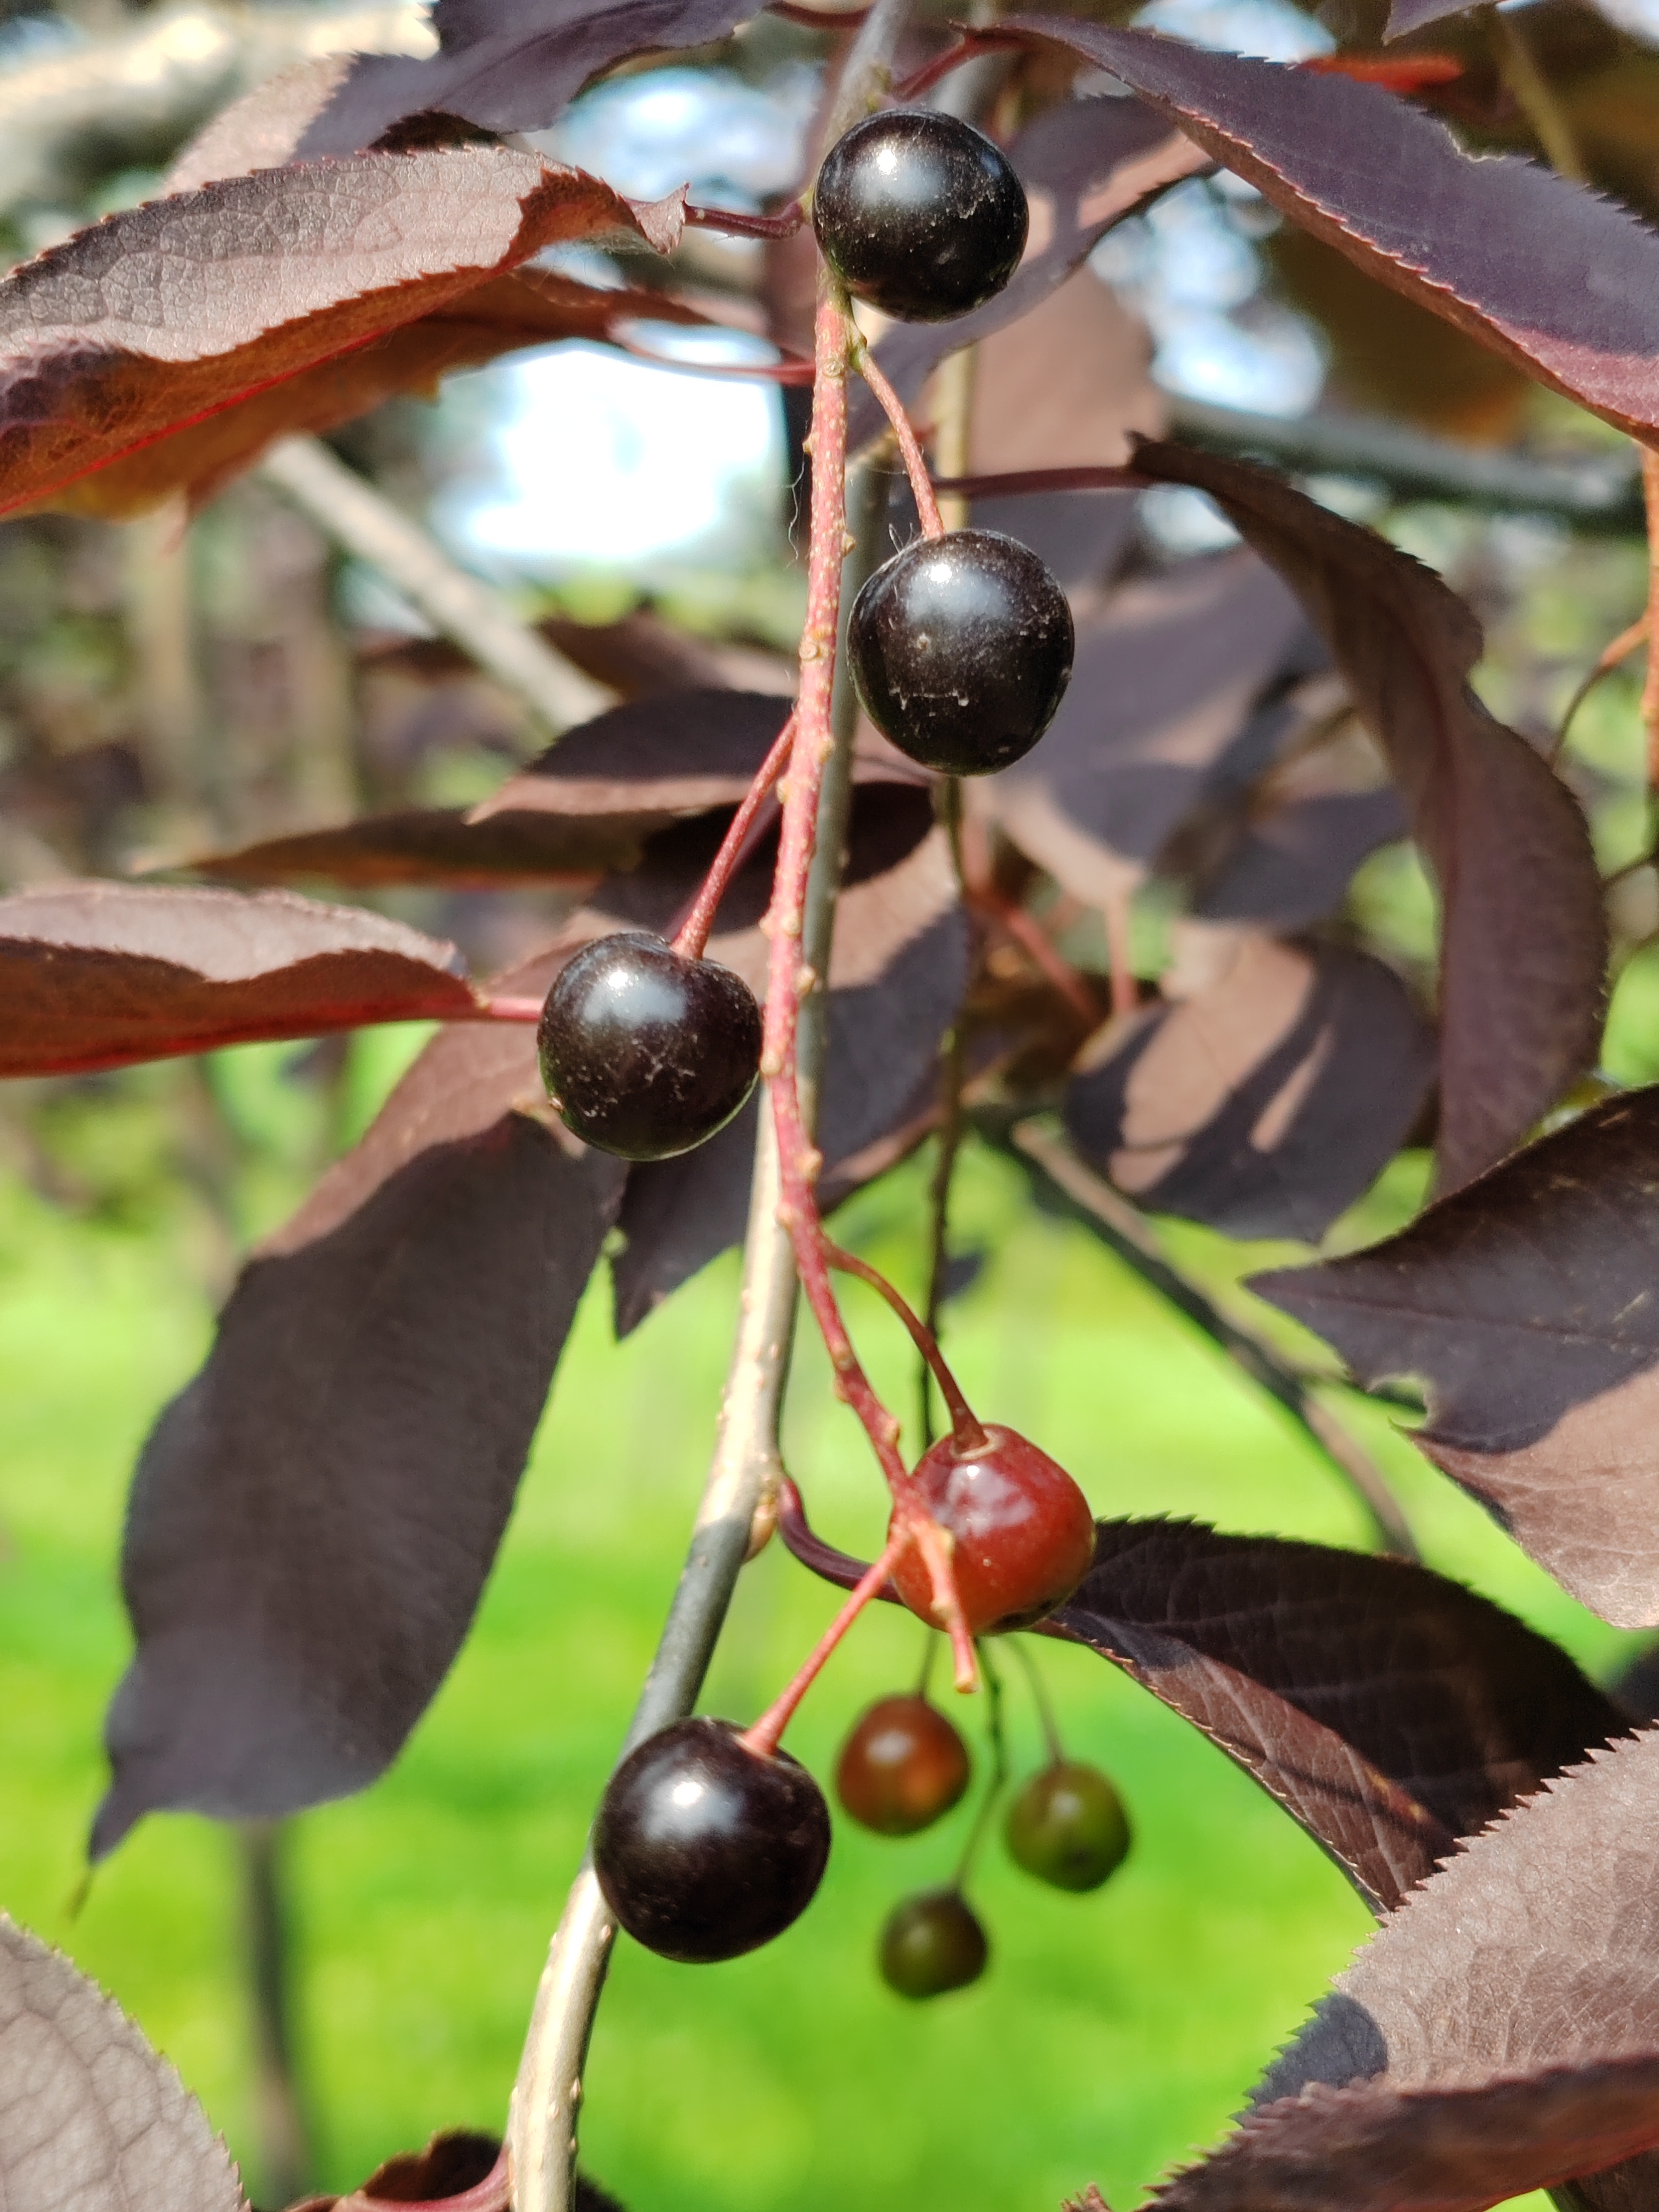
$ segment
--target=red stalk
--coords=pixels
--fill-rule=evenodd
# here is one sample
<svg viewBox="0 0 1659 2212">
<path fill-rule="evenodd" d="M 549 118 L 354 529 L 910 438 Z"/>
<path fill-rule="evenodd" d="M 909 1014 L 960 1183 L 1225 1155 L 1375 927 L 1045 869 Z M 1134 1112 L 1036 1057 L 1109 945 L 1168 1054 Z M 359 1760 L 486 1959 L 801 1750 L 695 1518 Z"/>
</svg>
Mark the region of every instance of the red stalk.
<svg viewBox="0 0 1659 2212">
<path fill-rule="evenodd" d="M 955 1441 L 966 1450 L 983 1447 L 988 1439 L 945 1360 L 935 1336 L 896 1288 L 872 1265 L 825 1238 L 823 1254 L 831 1267 L 855 1276 L 877 1291 L 902 1322 L 935 1377 L 951 1417 Z"/>
<path fill-rule="evenodd" d="M 738 1737 L 740 1742 L 760 1756 L 773 1754 L 793 1715 L 826 1662 L 864 1608 L 884 1591 L 891 1569 L 913 1538 L 909 1529 L 902 1529 L 891 1536 L 880 1556 L 863 1574 L 849 1596 L 790 1684 L 763 1716 Z"/>
<path fill-rule="evenodd" d="M 867 344 L 860 341 L 856 349 L 859 369 L 888 418 L 902 455 L 925 536 L 932 540 L 943 537 L 945 531 L 933 487 L 921 447 L 902 403 L 874 359 Z"/>
<path fill-rule="evenodd" d="M 789 761 L 794 740 L 797 717 L 792 713 L 772 746 L 733 817 L 699 892 L 672 938 L 673 949 L 685 958 L 701 958 L 720 905 L 732 881 L 749 857 L 767 825 L 761 817 Z"/>
</svg>

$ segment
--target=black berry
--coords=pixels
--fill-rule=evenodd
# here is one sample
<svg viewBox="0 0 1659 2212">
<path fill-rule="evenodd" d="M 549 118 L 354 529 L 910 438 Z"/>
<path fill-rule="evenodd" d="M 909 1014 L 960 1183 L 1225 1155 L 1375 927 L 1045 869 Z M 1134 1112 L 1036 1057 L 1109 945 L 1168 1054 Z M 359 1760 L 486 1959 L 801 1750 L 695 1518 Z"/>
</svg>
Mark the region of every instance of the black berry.
<svg viewBox="0 0 1659 2212">
<path fill-rule="evenodd" d="M 828 1807 L 811 1774 L 781 1750 L 769 1756 L 749 1750 L 732 1723 L 700 1717 L 672 1725 L 638 1747 L 613 1775 L 601 1804 L 592 1840 L 595 1869 L 603 1893 L 621 1925 L 645 1947 L 669 1959 L 702 1964 L 732 1958 L 771 1941 L 799 1917 L 817 1889 L 831 1843 Z"/>
<path fill-rule="evenodd" d="M 902 320 L 930 322 L 963 315 L 1002 290 L 1025 249 L 1029 218 L 1026 195 L 1017 174 L 994 143 L 964 122 L 933 110 L 902 109 L 871 116 L 848 131 L 827 154 L 814 188 L 813 218 L 820 248 L 832 270 L 853 295 Z"/>
<path fill-rule="evenodd" d="M 912 1694 L 880 1698 L 864 1712 L 842 1747 L 836 1770 L 836 1793 L 845 1810 L 862 1825 L 883 1835 L 902 1836 L 918 1832 L 942 1817 L 959 1802 L 968 1788 L 971 1771 L 969 1753 L 953 1723 L 922 1696 Z"/>
<path fill-rule="evenodd" d="M 710 961 L 684 958 L 661 939 L 646 932 L 623 932 L 599 939 L 584 948 L 562 971 L 548 995 L 537 1031 L 541 1069 L 550 1097 L 564 1121 L 585 1142 L 627 1159 L 643 1161 L 671 1158 L 697 1146 L 723 1127 L 741 1109 L 757 1079 L 763 1021 L 753 994 L 736 973 Z"/>
<path fill-rule="evenodd" d="M 1024 1870 L 1054 1887 L 1075 1893 L 1100 1887 L 1122 1862 L 1130 1846 L 1130 1828 L 1121 1802 L 1108 1776 L 1091 1765 L 1063 1759 L 1036 1774 L 1014 1799 L 1006 1817 L 1005 1837 L 1011 1855 Z"/>
<path fill-rule="evenodd" d="M 908 756 L 931 769 L 957 775 L 994 773 L 1018 760 L 1037 742 L 1060 704 L 1072 670 L 1075 632 L 1065 593 L 1037 555 L 1010 537 L 982 530 L 964 530 L 914 542 L 870 575 L 854 604 L 848 633 L 851 665 L 859 695 L 872 721 Z"/>
<path fill-rule="evenodd" d="M 901 1903 L 890 1915 L 882 1932 L 878 1954 L 882 1978 L 899 1994 L 919 2001 L 973 1984 L 984 1972 L 990 1950 L 984 1929 L 958 1889 L 951 1888 L 922 1893 Z"/>
</svg>

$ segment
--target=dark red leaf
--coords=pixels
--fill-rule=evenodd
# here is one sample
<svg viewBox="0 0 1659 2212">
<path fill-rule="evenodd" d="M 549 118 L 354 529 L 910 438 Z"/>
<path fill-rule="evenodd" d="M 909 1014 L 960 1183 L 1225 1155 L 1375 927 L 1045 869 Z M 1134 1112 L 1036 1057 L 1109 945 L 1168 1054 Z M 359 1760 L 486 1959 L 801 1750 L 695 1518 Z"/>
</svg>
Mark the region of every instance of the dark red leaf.
<svg viewBox="0 0 1659 2212">
<path fill-rule="evenodd" d="M 0 902 L 0 1076 L 69 1073 L 204 1051 L 248 1040 L 301 1036 L 409 1018 L 466 1019 L 478 1011 L 453 947 L 364 910 L 327 906 L 276 890 L 249 897 L 219 890 L 173 890 L 96 882 L 22 891 Z"/>
<path fill-rule="evenodd" d="M 303 1208 L 248 1264 L 224 1312 L 209 1362 L 157 1421 L 136 1475 L 125 1536 L 124 1584 L 138 1650 L 110 1710 L 107 1735 L 115 1779 L 94 1823 L 91 1850 L 101 1856 L 145 1811 L 185 1807 L 226 1819 L 273 1816 L 365 1786 L 389 1764 L 441 1680 L 465 1636 L 505 1524 L 554 1365 L 622 1192 L 621 1164 L 577 1149 L 550 1121 L 536 1070 L 533 1030 L 504 1026 L 446 1030 L 426 1048 L 358 1148 L 330 1170 Z M 575 944 L 570 941 L 498 979 L 505 993 L 540 995 Z"/>
<path fill-rule="evenodd" d="M 1391 786 L 1367 791 L 1316 793 L 1295 797 L 1247 817 L 1243 836 L 1207 877 L 1192 903 L 1194 918 L 1218 922 L 1249 922 L 1287 933 L 1323 919 L 1340 906 L 1358 866 L 1376 849 L 1407 835 L 1407 817 L 1397 790 Z"/>
<path fill-rule="evenodd" d="M 477 823 L 460 810 L 410 809 L 365 817 L 340 827 L 281 837 L 188 863 L 191 872 L 234 882 L 277 884 L 321 880 L 359 889 L 411 883 L 456 889 L 493 889 L 516 883 L 579 882 L 638 863 L 646 836 L 662 823 L 660 815 L 568 819 L 547 813 L 498 815 Z"/>
<path fill-rule="evenodd" d="M 713 688 L 657 694 L 612 709 L 574 729 L 471 811 L 472 822 L 544 812 L 573 818 L 655 814 L 666 820 L 738 804 L 792 709 L 792 700 L 774 695 Z"/>
<path fill-rule="evenodd" d="M 1283 696 L 1297 678 L 1322 664 L 1323 656 L 1291 594 L 1265 564 L 1247 553 L 1195 562 L 1114 592 L 1101 613 L 1080 625 L 1073 678 L 1054 722 L 1033 753 L 973 793 L 1014 842 L 1076 896 L 1095 904 L 1152 870 L 1178 830 L 1206 802 L 1242 789 L 1270 764 L 1295 719 Z"/>
<path fill-rule="evenodd" d="M 234 2166 L 198 2104 L 187 2095 L 175 2072 L 110 1999 L 64 1958 L 6 1919 L 0 1919 L 0 2203 L 21 2212 L 61 2207 L 125 2212 L 248 2212 Z"/>
<path fill-rule="evenodd" d="M 538 130 L 548 125 L 586 81 L 628 56 L 653 50 L 698 46 L 721 39 L 757 11 L 757 0 L 438 0 L 431 17 L 441 49 L 429 58 L 361 54 L 301 144 L 302 157 L 348 154 L 371 145 L 397 121 L 435 110 L 498 132 Z"/>
<path fill-rule="evenodd" d="M 926 1131 L 916 1094 L 929 1085 L 944 1036 L 958 1012 L 968 979 L 968 932 L 945 838 L 934 826 L 930 794 L 912 786 L 867 782 L 856 791 L 830 972 L 828 1049 L 817 1139 L 825 1160 L 825 1197 L 834 1202 L 893 1161 L 881 1140 L 905 1131 L 904 1150 Z M 749 1201 L 757 1105 L 708 1144 L 678 1159 L 633 1169 L 618 1223 L 628 1242 L 612 1261 L 617 1329 L 627 1334 L 679 1284 L 742 1237 Z M 696 885 L 712 842 L 713 824 L 679 833 L 672 866 L 667 838 L 657 842 L 647 870 L 615 884 L 595 902 L 629 926 L 659 927 Z M 766 905 L 776 839 L 763 844 L 734 886 L 709 951 L 763 991 L 768 950 L 757 925 Z"/>
<path fill-rule="evenodd" d="M 1488 1506 L 1514 1538 L 1581 1600 L 1622 1626 L 1659 1624 L 1659 1520 L 1653 1436 L 1659 1401 L 1659 1309 L 1652 1297 L 1659 1204 L 1653 1165 L 1659 1143 L 1659 1090 L 1612 1099 L 1431 1208 L 1402 1233 L 1368 1250 L 1311 1267 L 1259 1276 L 1251 1287 L 1331 1341 L 1365 1382 L 1409 1376 L 1425 1390 L 1430 1419 L 1413 1438 L 1437 1464 Z"/>
<path fill-rule="evenodd" d="M 1260 2087 L 1255 2119 L 1216 2156 L 1174 2184 L 1160 2201 L 1185 2212 L 1297 2204 L 1305 2212 L 1417 2204 L 1471 2212 L 1507 2196 L 1587 2175 L 1659 2143 L 1659 1735 L 1649 1734 L 1599 1753 L 1476 1838 L 1395 1913 L 1367 1945 Z M 1591 2200 L 1632 2206 L 1651 2203 L 1659 2163 L 1649 2159 L 1591 2187 Z M 1368 2185 L 1368 2158 L 1379 2181 L 1396 2172 L 1396 2195 Z M 1510 2120 L 1515 2150 L 1504 2154 L 1498 2114 Z M 1483 2172 L 1475 2158 L 1485 2142 L 1492 2161 Z"/>
<path fill-rule="evenodd" d="M 665 245 L 678 230 L 678 207 L 640 210 L 595 179 L 514 150 L 476 147 L 261 171 L 121 211 L 15 269 L 0 283 L 0 513 L 55 500 L 115 514 L 216 483 L 276 435 L 341 422 L 395 390 L 428 387 L 441 370 L 555 336 L 597 335 L 640 303 L 520 265 L 548 245 L 614 234 Z M 104 483 L 86 480 L 123 463 Z"/>
<path fill-rule="evenodd" d="M 1385 752 L 1442 893 L 1440 1182 L 1454 1188 L 1507 1152 L 1595 1060 L 1600 1034 L 1606 933 L 1601 886 L 1586 826 L 1576 802 L 1533 748 L 1489 714 L 1467 686 L 1484 641 L 1474 617 L 1436 575 L 1372 532 L 1342 520 L 1263 470 L 1182 447 L 1141 446 L 1135 465 L 1147 474 L 1203 489 L 1299 596 L 1334 657 L 1360 715 Z"/>
<path fill-rule="evenodd" d="M 1052 295 L 1079 267 L 1104 233 L 1153 193 L 1209 166 L 1208 158 L 1155 113 L 1137 101 L 1108 97 L 1070 101 L 1046 111 L 1021 132 L 1009 150 L 1031 204 L 1031 227 L 1025 257 L 1012 281 L 994 300 L 970 314 L 944 324 L 900 325 L 886 332 L 875 349 L 877 361 L 902 400 L 915 400 L 933 368 L 948 355 L 1017 321 Z M 856 382 L 849 394 L 849 438 L 855 447 L 878 431 L 885 420 L 868 388 Z"/>
<path fill-rule="evenodd" d="M 1212 2158 L 1156 2190 L 1148 2204 L 1162 2212 L 1473 2212 L 1606 2167 L 1659 2141 L 1659 2057 L 1639 2057 L 1533 2072 L 1470 2088 L 1407 2088 L 1362 2082 L 1340 2090 L 1318 2087 L 1250 2116 Z M 1652 2201 L 1645 2195 L 1627 2206 L 1633 2212 Z"/>
<path fill-rule="evenodd" d="M 1256 186 L 1274 206 L 1401 294 L 1454 322 L 1533 375 L 1638 437 L 1659 428 L 1659 238 L 1615 204 L 1529 161 L 1465 155 L 1443 125 L 1378 86 L 1197 47 L 1168 38 L 1064 16 L 1021 16 L 1018 27 L 1109 71 L 1220 162 Z"/>
<path fill-rule="evenodd" d="M 1066 1125 L 1078 1147 L 1143 1207 L 1204 1222 L 1238 1237 L 1288 1237 L 1314 1243 L 1379 1174 L 1415 1122 L 1434 1072 L 1434 1040 L 1394 972 L 1368 955 L 1319 943 L 1290 944 L 1251 933 L 1204 930 L 1199 955 L 1165 977 L 1165 994 L 1180 995 L 1113 1036 L 1109 1055 L 1076 1074 L 1066 1092 Z"/>
</svg>

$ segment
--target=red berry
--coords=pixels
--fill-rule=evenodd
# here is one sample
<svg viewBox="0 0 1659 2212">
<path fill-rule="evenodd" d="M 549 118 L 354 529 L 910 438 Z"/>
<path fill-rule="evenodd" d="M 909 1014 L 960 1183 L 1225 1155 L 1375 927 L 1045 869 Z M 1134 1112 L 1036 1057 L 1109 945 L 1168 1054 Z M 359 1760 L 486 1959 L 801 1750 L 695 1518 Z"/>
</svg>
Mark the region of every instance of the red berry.
<svg viewBox="0 0 1659 2212">
<path fill-rule="evenodd" d="M 1067 1600 L 1092 1565 L 1095 1531 L 1091 1510 L 1079 1486 L 1060 1466 L 1015 1431 L 993 1425 L 979 1444 L 966 1448 L 947 1435 L 918 1462 L 913 1479 L 933 1519 L 952 1538 L 952 1565 L 968 1628 L 972 1634 L 1000 1632 L 1029 1626 Z M 921 1617 L 939 1626 L 927 1565 L 919 1545 L 906 1547 L 891 1577 L 902 1601 Z"/>
<path fill-rule="evenodd" d="M 967 1748 L 951 1722 L 921 1695 L 908 1694 L 880 1698 L 862 1715 L 843 1746 L 836 1771 L 836 1791 L 842 1807 L 854 1820 L 878 1833 L 896 1837 L 918 1832 L 945 1815 L 962 1799 L 972 1771 Z"/>
</svg>

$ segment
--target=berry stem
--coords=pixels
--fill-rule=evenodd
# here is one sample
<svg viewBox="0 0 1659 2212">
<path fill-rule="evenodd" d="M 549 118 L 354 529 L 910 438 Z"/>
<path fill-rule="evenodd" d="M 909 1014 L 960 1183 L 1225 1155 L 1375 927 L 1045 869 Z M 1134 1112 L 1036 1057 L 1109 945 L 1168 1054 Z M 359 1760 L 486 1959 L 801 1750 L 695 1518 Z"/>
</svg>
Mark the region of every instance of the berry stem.
<svg viewBox="0 0 1659 2212">
<path fill-rule="evenodd" d="M 480 997 L 478 1003 L 480 1016 L 489 1020 L 533 1024 L 539 1021 L 544 1002 L 539 1000 L 510 996 Z"/>
<path fill-rule="evenodd" d="M 936 56 L 894 88 L 893 97 L 896 105 L 909 105 L 920 100 L 925 94 L 958 68 L 988 52 L 1025 46 L 1030 42 L 1017 33 L 985 30 L 966 29 L 959 44 Z"/>
<path fill-rule="evenodd" d="M 974 1413 L 943 1355 L 933 1329 L 919 1317 L 896 1287 L 872 1265 L 825 1237 L 823 1243 L 823 1255 L 830 1267 L 855 1276 L 878 1292 L 903 1324 L 937 1382 L 951 1418 L 955 1440 L 964 1450 L 978 1449 L 988 1442 L 986 1432 Z"/>
<path fill-rule="evenodd" d="M 860 1419 L 888 1481 L 896 1514 L 923 1550 L 936 1608 L 951 1632 L 958 1688 L 972 1688 L 975 1674 L 972 1640 L 966 1628 L 945 1540 L 916 1498 L 898 1448 L 899 1424 L 883 1406 L 858 1360 L 831 1287 L 814 1186 L 823 1160 L 805 1132 L 796 1064 L 801 999 L 817 981 L 801 956 L 805 891 L 812 862 L 821 782 L 835 749 L 832 708 L 846 519 L 847 383 L 849 323 L 844 299 L 826 275 L 822 283 L 815 326 L 816 380 L 811 430 L 813 465 L 807 612 L 802 634 L 795 734 L 785 788 L 782 831 L 772 903 L 764 926 L 771 943 L 761 1068 L 768 1086 L 777 1141 L 783 1197 L 779 1217 L 790 1231 L 801 1286 L 830 1352 L 837 1393 Z"/>
<path fill-rule="evenodd" d="M 966 1071 L 966 1044 L 964 1029 L 959 1020 L 950 1035 L 942 1059 L 943 1109 L 938 1139 L 938 1152 L 929 1187 L 930 1212 L 930 1244 L 927 1297 L 923 1319 L 928 1337 L 938 1349 L 949 1263 L 949 1212 L 951 1188 L 963 1132 L 963 1098 Z M 924 1346 L 921 1353 L 919 1393 L 920 1425 L 924 1449 L 933 1442 L 932 1388 L 933 1365 Z"/>
<path fill-rule="evenodd" d="M 960 495 L 969 499 L 1075 490 L 1151 489 L 1158 480 L 1139 472 L 1132 467 L 1100 465 L 1083 465 L 939 478 L 934 488 L 937 492 Z"/>
<path fill-rule="evenodd" d="M 945 535 L 945 526 L 921 445 L 902 403 L 848 316 L 850 344 L 858 369 L 887 416 L 904 465 L 925 537 L 934 540 Z"/>
<path fill-rule="evenodd" d="M 772 240 L 788 239 L 799 230 L 805 218 L 802 203 L 798 197 L 773 216 L 760 216 L 736 210 L 705 207 L 687 202 L 684 208 L 684 220 L 688 227 L 708 228 L 727 234 Z"/>
<path fill-rule="evenodd" d="M 674 951 L 684 958 L 701 958 L 720 903 L 732 880 L 751 854 L 763 830 L 763 814 L 787 764 L 793 742 L 796 718 L 792 712 L 736 812 L 695 901 L 672 939 Z"/>
<path fill-rule="evenodd" d="M 1012 1640 L 1018 1656 L 1027 1675 L 1051 1765 L 1063 1764 L 1065 1755 L 1053 1705 L 1033 1656 L 1022 1640 L 1017 1638 Z"/>
<path fill-rule="evenodd" d="M 775 1751 L 787 1726 L 813 1681 L 865 1607 L 879 1594 L 892 1569 L 913 1538 L 907 1528 L 891 1536 L 880 1556 L 864 1573 L 821 1638 L 786 1689 L 760 1718 L 740 1735 L 738 1741 L 757 1755 L 769 1757 Z"/>
<path fill-rule="evenodd" d="M 963 1889 L 1006 1779 L 1008 1769 L 1006 1733 L 1003 1723 L 1003 1691 L 1000 1675 L 990 1662 L 982 1643 L 978 1650 L 987 1686 L 987 1733 L 992 1753 L 992 1767 L 986 1788 L 950 1886 L 959 1893 Z"/>
</svg>

